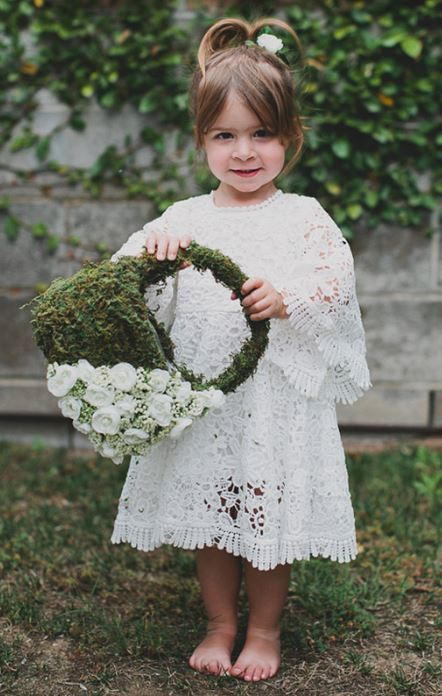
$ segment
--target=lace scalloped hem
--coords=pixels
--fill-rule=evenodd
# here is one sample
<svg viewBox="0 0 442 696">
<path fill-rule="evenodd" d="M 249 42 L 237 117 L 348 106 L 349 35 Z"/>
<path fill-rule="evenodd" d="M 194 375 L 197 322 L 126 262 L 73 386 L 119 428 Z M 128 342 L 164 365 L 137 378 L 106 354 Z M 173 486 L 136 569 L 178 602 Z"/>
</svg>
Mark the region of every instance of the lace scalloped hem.
<svg viewBox="0 0 442 696">
<path fill-rule="evenodd" d="M 126 524 L 116 523 L 110 541 L 115 544 L 123 542 L 130 543 L 132 547 L 146 552 L 154 550 L 163 544 L 168 544 L 185 549 L 194 549 L 206 546 L 216 546 L 220 549 L 224 549 L 236 556 L 241 556 L 251 562 L 252 566 L 260 570 L 267 570 L 272 569 L 279 564 L 291 563 L 295 560 L 310 560 L 311 556 L 316 557 L 320 556 L 340 563 L 349 562 L 355 559 L 358 552 L 355 536 L 342 540 L 319 538 L 303 539 L 298 541 L 284 540 L 274 543 L 260 544 L 247 542 L 240 534 L 226 531 L 219 534 L 214 533 L 212 529 L 193 528 L 187 528 L 175 530 L 156 530 L 132 527 Z"/>
</svg>

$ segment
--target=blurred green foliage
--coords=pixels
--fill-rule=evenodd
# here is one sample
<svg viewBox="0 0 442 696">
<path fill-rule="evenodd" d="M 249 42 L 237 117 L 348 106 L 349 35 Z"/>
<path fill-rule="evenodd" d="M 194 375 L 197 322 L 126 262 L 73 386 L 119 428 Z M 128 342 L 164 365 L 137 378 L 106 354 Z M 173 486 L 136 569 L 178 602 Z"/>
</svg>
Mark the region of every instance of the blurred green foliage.
<svg viewBox="0 0 442 696">
<path fill-rule="evenodd" d="M 98 197 L 106 181 L 121 187 L 128 197 L 148 197 L 160 213 L 174 200 L 189 195 L 186 178 L 172 155 L 166 153 L 166 138 L 175 133 L 174 149 L 179 155 L 192 138 L 186 87 L 194 64 L 199 37 L 217 16 L 209 4 L 193 2 L 196 11 L 192 21 L 175 22 L 176 2 L 112 0 L 49 3 L 45 0 L 0 0 L 0 144 L 13 152 L 33 149 L 40 167 L 32 171 L 6 166 L 25 181 L 38 172 L 53 171 Z M 399 3 L 389 0 L 317 0 L 293 3 L 260 1 L 223 4 L 222 15 L 239 15 L 248 19 L 277 13 L 297 31 L 305 50 L 306 66 L 301 69 L 292 40 L 278 29 L 271 29 L 285 42 L 286 56 L 292 57 L 293 75 L 299 86 L 299 104 L 308 128 L 304 153 L 297 167 L 278 184 L 287 190 L 316 196 L 325 206 L 349 240 L 359 227 L 373 228 L 382 223 L 417 228 L 431 234 L 431 212 L 437 208 L 437 197 L 442 191 L 439 120 L 441 97 L 436 25 L 441 7 L 441 0 L 403 0 Z M 124 148 L 111 143 L 89 168 L 74 168 L 51 159 L 51 142 L 54 135 L 67 126 L 80 132 L 86 128 L 85 109 L 94 100 L 107 112 L 117 112 L 129 104 L 147 119 L 139 133 L 125 133 Z M 35 94 L 44 87 L 69 108 L 67 120 L 42 137 L 33 131 L 33 119 L 38 103 Z M 189 161 L 202 193 L 216 182 L 190 152 Z M 17 236 L 21 222 L 9 212 L 9 200 L 3 197 L 1 209 L 6 215 L 4 231 L 11 241 Z M 136 165 L 135 153 L 146 145 L 153 155 L 150 167 Z M 51 234 L 42 224 L 31 233 L 38 239 Z M 145 177 L 146 168 L 154 170 L 155 177 Z"/>
</svg>

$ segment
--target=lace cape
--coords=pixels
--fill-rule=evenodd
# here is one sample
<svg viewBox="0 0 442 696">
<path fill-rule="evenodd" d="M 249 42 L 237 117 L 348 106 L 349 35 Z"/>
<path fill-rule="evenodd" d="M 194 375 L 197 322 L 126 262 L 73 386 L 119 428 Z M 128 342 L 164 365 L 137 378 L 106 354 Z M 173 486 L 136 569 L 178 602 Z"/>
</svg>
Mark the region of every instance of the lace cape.
<svg viewBox="0 0 442 696">
<path fill-rule="evenodd" d="M 282 295 L 288 318 L 272 320 L 268 347 L 263 359 L 278 364 L 291 384 L 303 395 L 312 398 L 328 398 L 350 405 L 372 386 L 366 359 L 365 336 L 356 291 L 353 256 L 349 244 L 334 221 L 315 198 L 293 194 L 285 194 L 279 190 L 271 198 L 258 205 L 218 208 L 214 205 L 213 194 L 193 197 L 173 204 L 162 215 L 134 233 L 112 259 L 117 260 L 121 255 L 141 253 L 150 230 L 159 230 L 178 236 L 189 234 L 199 242 L 220 249 L 231 256 L 246 271 L 252 243 L 255 247 L 253 273 L 268 279 Z M 156 295 L 157 289 L 154 285 L 147 291 L 150 304 L 157 302 L 158 317 L 170 328 L 174 319 L 180 279 L 178 273 L 174 280 L 170 279 L 160 297 Z M 221 294 L 212 293 L 212 302 L 228 307 Z M 183 305 L 195 304 L 195 296 L 184 294 Z M 255 260 L 260 251 L 263 258 L 260 267 Z M 210 301 L 208 293 L 199 297 L 199 301 Z"/>
</svg>

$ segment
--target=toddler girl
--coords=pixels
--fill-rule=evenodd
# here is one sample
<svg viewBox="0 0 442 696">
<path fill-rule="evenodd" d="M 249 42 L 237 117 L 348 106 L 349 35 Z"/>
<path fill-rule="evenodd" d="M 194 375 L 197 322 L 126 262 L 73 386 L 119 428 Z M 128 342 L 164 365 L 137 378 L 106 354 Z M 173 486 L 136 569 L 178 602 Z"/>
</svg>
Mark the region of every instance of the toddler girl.
<svg viewBox="0 0 442 696">
<path fill-rule="evenodd" d="M 264 18 L 253 23 L 227 18 L 215 22 L 202 39 L 191 94 L 197 148 L 203 149 L 210 169 L 220 183 L 214 191 L 174 203 L 159 217 L 135 232 L 113 258 L 140 254 L 145 247 L 160 260 L 176 258 L 178 247 L 185 248 L 192 240 L 225 253 L 249 276 L 242 288 L 242 305 L 252 321 L 270 319 L 269 343 L 255 373 L 227 396 L 224 405 L 191 424 L 176 441 L 167 438 L 153 446 L 147 456 L 132 457 L 119 505 L 111 542 L 126 542 L 146 552 L 165 543 L 196 550 L 197 573 L 208 619 L 207 634 L 189 658 L 190 667 L 209 674 L 228 674 L 253 682 L 274 676 L 280 664 L 279 623 L 288 588 L 292 561 L 321 556 L 347 563 L 357 554 L 354 519 L 343 449 L 336 418 L 335 402 L 353 403 L 371 384 L 365 357 L 365 338 L 356 296 L 352 253 L 340 230 L 314 197 L 282 192 L 274 183 L 275 177 L 295 164 L 304 140 L 290 68 L 277 54 L 282 42 L 274 36 L 258 36 L 261 27 L 274 24 L 298 40 L 292 29 L 281 20 Z M 148 302 L 170 329 L 177 360 L 212 379 L 226 367 L 249 333 L 238 298 L 214 281 L 210 271 L 197 272 L 184 262 L 174 281 L 170 278 L 158 299 L 154 285 L 148 289 Z M 250 608 L 245 643 L 234 665 L 231 656 L 237 629 L 237 600 L 243 573 Z"/>
</svg>

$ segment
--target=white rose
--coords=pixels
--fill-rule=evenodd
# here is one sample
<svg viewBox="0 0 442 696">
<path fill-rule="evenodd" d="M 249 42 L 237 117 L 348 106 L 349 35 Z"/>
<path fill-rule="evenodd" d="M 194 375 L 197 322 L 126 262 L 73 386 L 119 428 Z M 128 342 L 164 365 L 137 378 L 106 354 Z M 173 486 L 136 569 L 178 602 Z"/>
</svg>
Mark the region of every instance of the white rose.
<svg viewBox="0 0 442 696">
<path fill-rule="evenodd" d="M 172 439 L 178 438 L 182 431 L 187 427 L 192 424 L 193 420 L 190 418 L 186 417 L 184 418 L 180 418 L 170 432 L 169 435 Z"/>
<path fill-rule="evenodd" d="M 149 377 L 149 381 L 150 385 L 155 392 L 164 392 L 166 386 L 169 381 L 170 377 L 170 373 L 167 371 L 162 369 L 156 368 L 150 372 Z"/>
<path fill-rule="evenodd" d="M 160 425 L 164 427 L 170 424 L 172 417 L 171 411 L 172 407 L 172 398 L 164 394 L 153 394 L 149 405 L 148 414 Z"/>
<path fill-rule="evenodd" d="M 122 415 L 128 415 L 132 414 L 135 410 L 137 404 L 136 400 L 133 396 L 126 394 L 115 402 L 115 406 L 116 406 Z"/>
<path fill-rule="evenodd" d="M 128 444 L 132 444 L 136 445 L 146 441 L 149 437 L 149 433 L 141 429 L 135 428 L 128 428 L 123 435 L 124 442 Z"/>
<path fill-rule="evenodd" d="M 78 376 L 77 368 L 71 365 L 64 364 L 59 366 L 58 365 L 54 375 L 48 379 L 48 389 L 54 396 L 59 397 L 65 396 L 75 384 Z"/>
<path fill-rule="evenodd" d="M 74 428 L 78 430 L 80 432 L 86 435 L 90 433 L 92 429 L 90 425 L 90 424 L 77 421 L 74 420 L 73 423 Z"/>
<path fill-rule="evenodd" d="M 185 402 L 189 397 L 192 391 L 190 382 L 184 381 L 178 388 L 176 391 L 175 396 L 176 401 L 180 403 Z"/>
<path fill-rule="evenodd" d="M 62 412 L 63 416 L 70 418 L 74 420 L 78 419 L 81 409 L 81 401 L 73 396 L 66 396 L 58 401 L 58 405 Z"/>
<path fill-rule="evenodd" d="M 90 364 L 88 360 L 84 359 L 79 359 L 77 367 L 79 376 L 83 381 L 87 383 L 93 381 L 95 373 L 95 368 Z"/>
<path fill-rule="evenodd" d="M 117 453 L 115 449 L 105 441 L 104 441 L 100 448 L 100 454 L 104 457 L 109 458 L 113 458 Z"/>
<path fill-rule="evenodd" d="M 283 48 L 283 41 L 274 35 L 270 34 L 261 34 L 257 39 L 257 44 L 273 53 L 275 53 Z"/>
<path fill-rule="evenodd" d="M 192 415 L 199 415 L 203 412 L 204 408 L 208 407 L 210 405 L 208 399 L 208 398 L 204 392 L 197 392 L 193 398 L 192 402 L 189 408 L 189 413 Z"/>
<path fill-rule="evenodd" d="M 226 397 L 222 390 L 211 388 L 207 391 L 209 392 L 210 405 L 213 409 L 221 406 L 225 403 Z"/>
<path fill-rule="evenodd" d="M 98 433 L 114 435 L 118 432 L 120 423 L 120 412 L 113 406 L 105 406 L 107 407 L 100 408 L 92 415 L 92 428 Z"/>
<path fill-rule="evenodd" d="M 137 373 L 135 368 L 130 364 L 125 362 L 121 362 L 112 367 L 109 372 L 110 382 L 118 389 L 125 391 L 129 391 L 136 384 L 137 378 Z"/>
<path fill-rule="evenodd" d="M 87 388 L 83 397 L 89 404 L 98 407 L 102 407 L 110 405 L 113 401 L 114 397 L 114 388 L 111 386 L 104 386 L 94 383 L 90 383 Z"/>
</svg>

